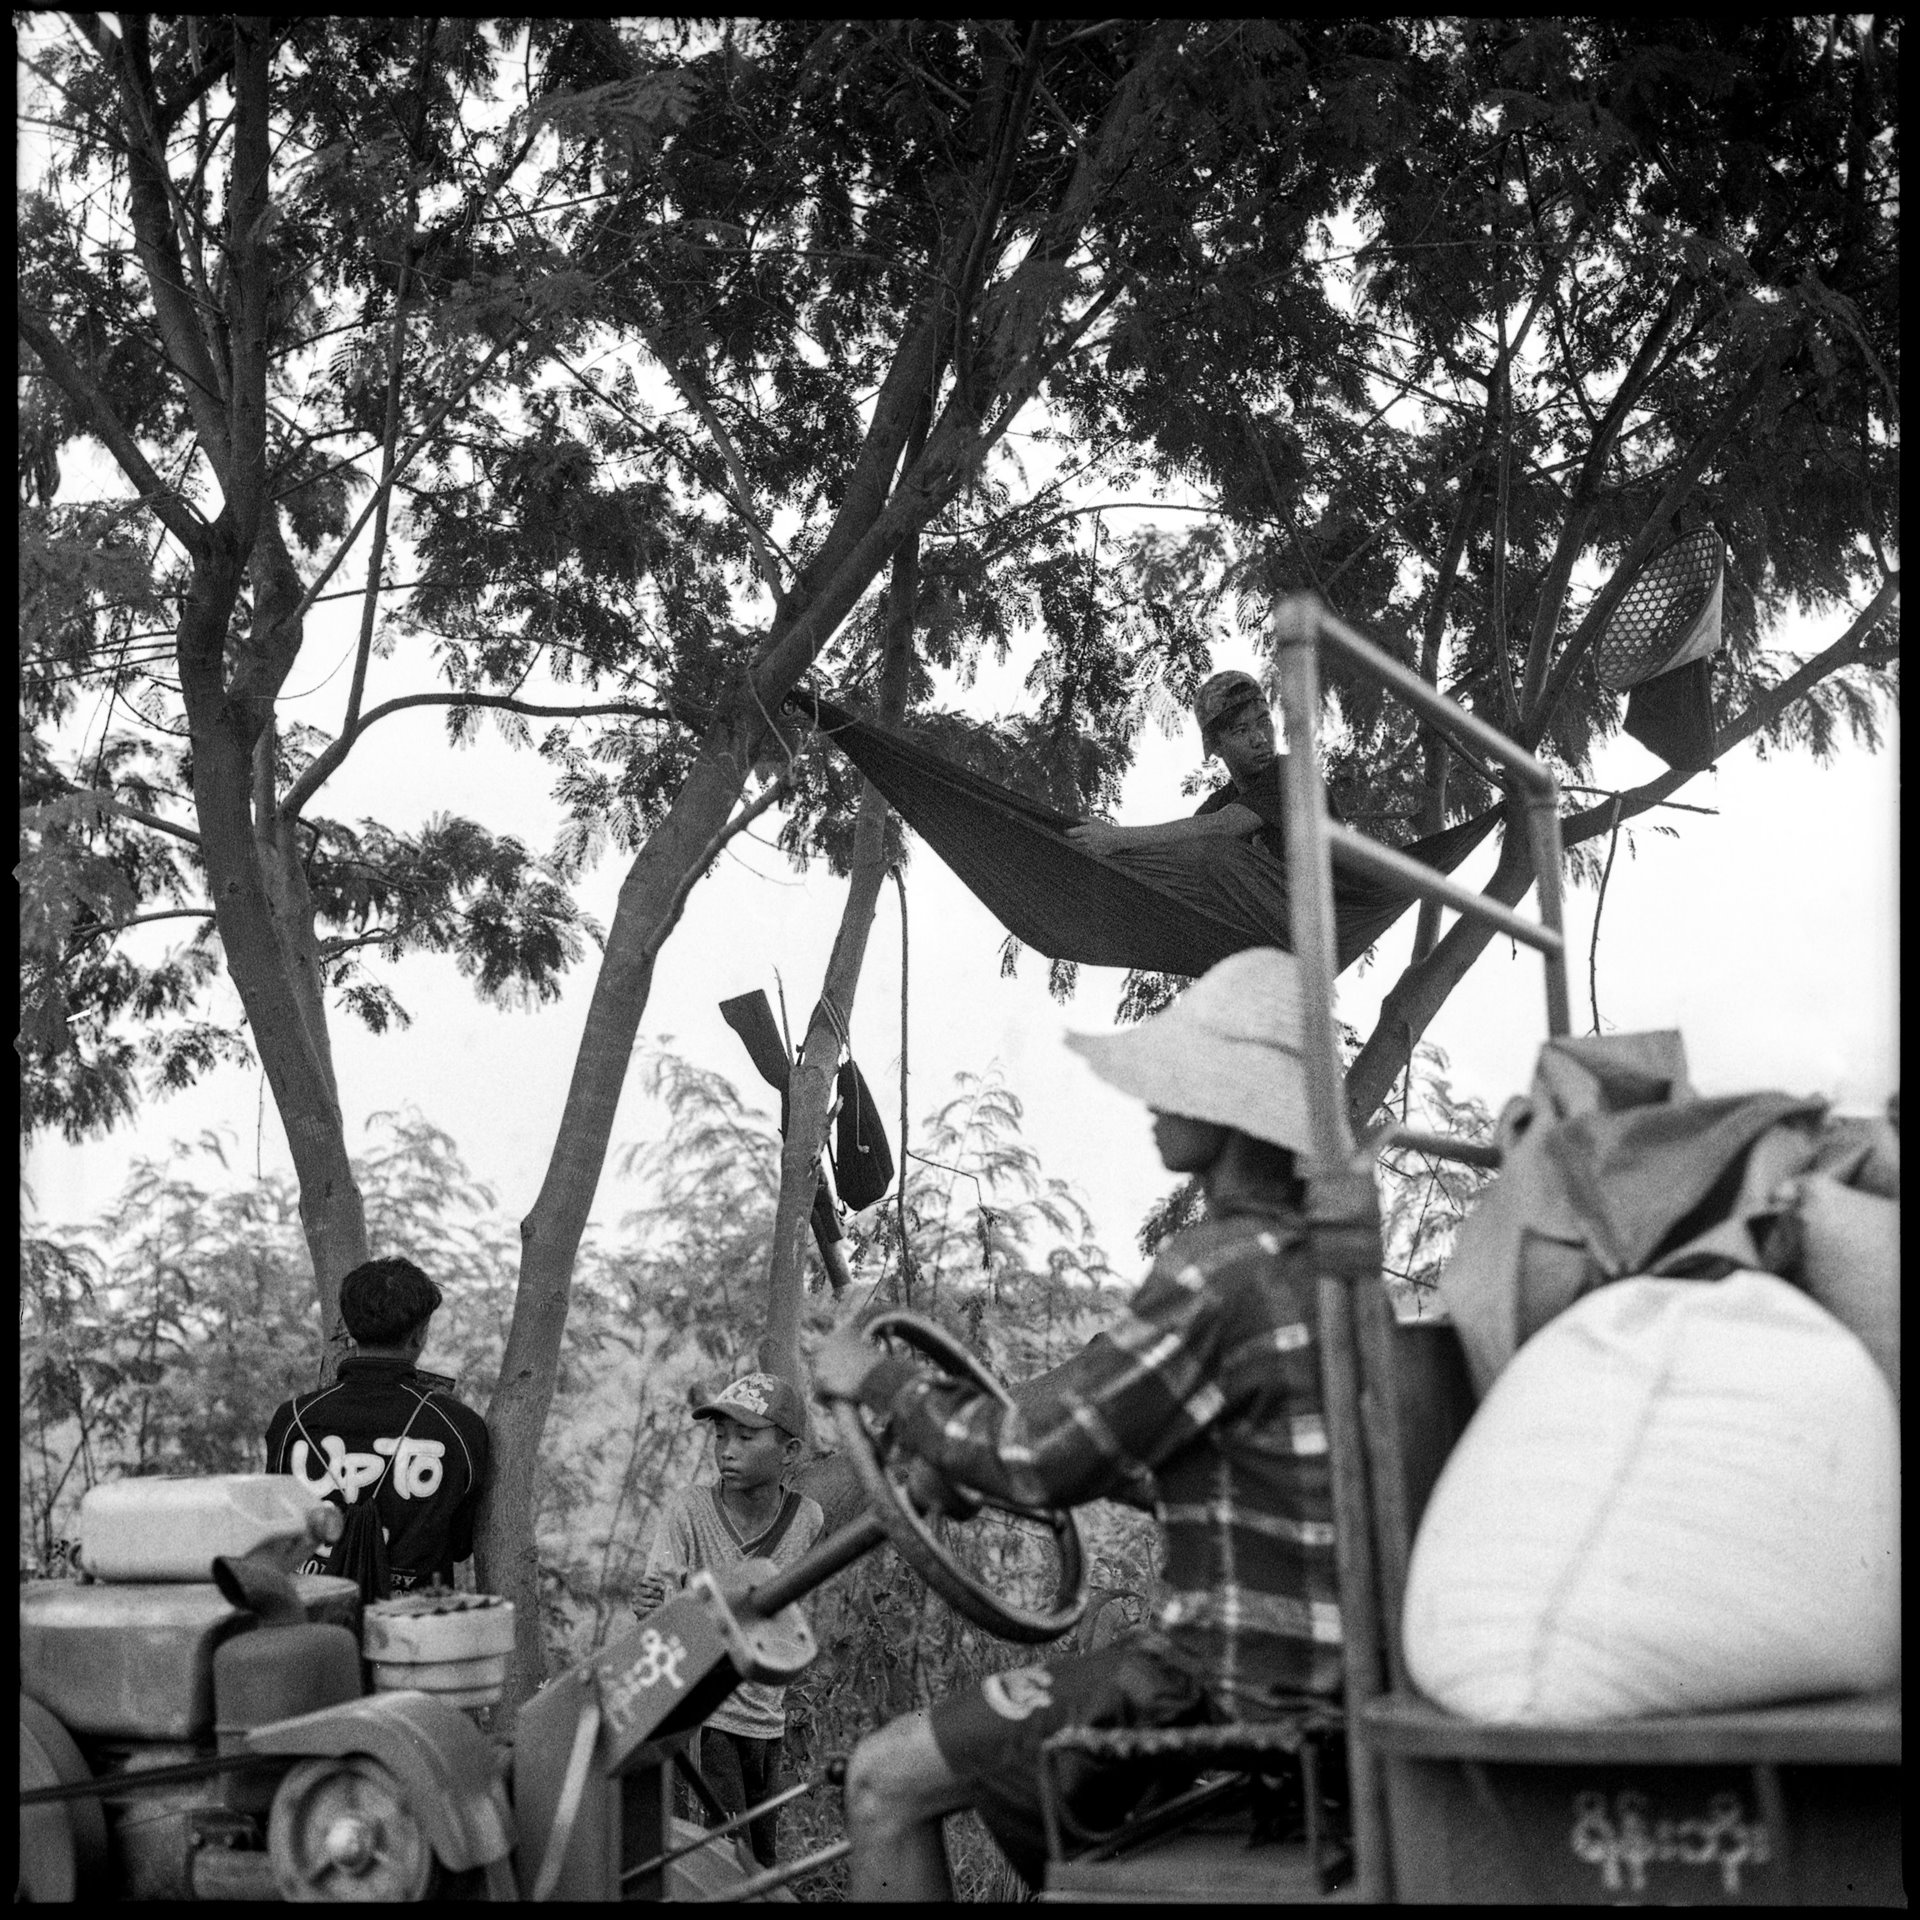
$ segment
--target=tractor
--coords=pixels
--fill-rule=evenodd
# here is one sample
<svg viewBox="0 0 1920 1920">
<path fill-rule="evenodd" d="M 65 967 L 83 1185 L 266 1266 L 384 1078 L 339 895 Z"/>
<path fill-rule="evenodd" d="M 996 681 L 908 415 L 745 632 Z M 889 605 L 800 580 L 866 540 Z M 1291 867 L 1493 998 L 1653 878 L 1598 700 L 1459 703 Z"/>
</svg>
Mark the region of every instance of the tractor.
<svg viewBox="0 0 1920 1920">
<path fill-rule="evenodd" d="M 911 1463 L 891 1458 L 854 1407 L 836 1417 L 872 1506 L 784 1571 L 751 1561 L 723 1583 L 706 1574 L 523 1705 L 510 1744 L 490 1741 L 474 1712 L 498 1700 L 512 1639 L 511 1608 L 489 1596 L 430 1590 L 363 1608 L 353 1581 L 287 1570 L 339 1527 L 339 1515 L 284 1475 L 128 1480 L 94 1489 L 82 1503 L 77 1579 L 22 1585 L 20 1895 L 38 1902 L 92 1897 L 333 1901 L 766 1898 L 845 1852 L 845 1843 L 762 1873 L 737 1838 L 765 1806 L 704 1829 L 671 1812 L 676 1772 L 718 1813 L 686 1752 L 701 1723 L 742 1678 L 783 1683 L 803 1672 L 816 1651 L 799 1599 L 882 1542 L 891 1540 L 948 1600 L 989 1630 L 1025 1643 L 1055 1639 L 1079 1621 L 1087 1600 L 1084 1558 L 1069 1514 L 1040 1515 L 1057 1547 L 1057 1592 L 1044 1610 L 1022 1610 L 995 1596 L 953 1556 L 905 1487 Z M 871 1323 L 875 1338 L 898 1337 L 953 1373 L 1005 1398 L 994 1378 L 932 1322 L 897 1313 Z"/>
</svg>

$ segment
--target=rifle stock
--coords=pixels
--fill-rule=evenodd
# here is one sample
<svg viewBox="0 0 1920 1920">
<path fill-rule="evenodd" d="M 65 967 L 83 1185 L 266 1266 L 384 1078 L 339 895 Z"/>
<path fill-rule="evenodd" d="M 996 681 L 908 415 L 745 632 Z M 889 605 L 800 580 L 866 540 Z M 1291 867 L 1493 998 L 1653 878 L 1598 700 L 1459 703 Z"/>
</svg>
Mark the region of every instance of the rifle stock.
<svg viewBox="0 0 1920 1920">
<path fill-rule="evenodd" d="M 786 1047 L 764 990 L 756 990 L 719 1003 L 721 1016 L 743 1041 L 753 1065 L 765 1082 L 781 1094 L 781 1128 L 784 1136 L 787 1119 L 787 1098 L 791 1069 Z M 852 1280 L 844 1243 L 844 1235 L 824 1173 L 817 1185 L 809 1221 L 834 1294 L 839 1295 Z"/>
<path fill-rule="evenodd" d="M 786 1096 L 791 1068 L 785 1045 L 763 989 L 755 991 L 718 1003 L 723 1018 L 743 1040 L 753 1064 L 765 1082 Z"/>
</svg>

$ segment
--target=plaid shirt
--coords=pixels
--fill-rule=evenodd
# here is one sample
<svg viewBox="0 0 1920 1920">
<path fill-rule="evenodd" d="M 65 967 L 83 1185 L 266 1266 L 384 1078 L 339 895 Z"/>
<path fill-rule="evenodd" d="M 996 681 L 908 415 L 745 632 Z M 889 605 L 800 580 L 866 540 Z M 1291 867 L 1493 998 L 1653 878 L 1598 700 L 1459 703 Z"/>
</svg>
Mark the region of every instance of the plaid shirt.
<svg viewBox="0 0 1920 1920">
<path fill-rule="evenodd" d="M 1275 1206 L 1244 1201 L 1166 1243 L 1125 1317 L 1067 1367 L 1043 1379 L 1021 1408 L 1009 1410 L 971 1388 L 919 1378 L 896 1390 L 889 1404 L 901 1442 L 965 1485 L 1020 1502 L 1059 1507 L 1136 1491 L 1148 1475 L 1163 1536 L 1163 1598 L 1155 1622 L 1164 1646 L 1193 1672 L 1228 1719 L 1259 1719 L 1303 1693 L 1337 1697 L 1343 1678 L 1331 1482 L 1317 1352 L 1317 1301 L 1298 1215 Z"/>
</svg>

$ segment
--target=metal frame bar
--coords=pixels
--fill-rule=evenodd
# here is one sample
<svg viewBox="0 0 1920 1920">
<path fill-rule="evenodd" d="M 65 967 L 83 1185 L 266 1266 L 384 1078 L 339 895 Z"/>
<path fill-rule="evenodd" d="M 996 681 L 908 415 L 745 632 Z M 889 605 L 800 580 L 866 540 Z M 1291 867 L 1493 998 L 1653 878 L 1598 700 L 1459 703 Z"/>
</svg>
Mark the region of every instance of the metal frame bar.
<svg viewBox="0 0 1920 1920">
<path fill-rule="evenodd" d="M 1332 1008 L 1332 914 L 1329 854 L 1335 847 L 1353 864 L 1474 917 L 1542 951 L 1545 964 L 1549 1034 L 1560 1038 L 1571 1030 L 1562 903 L 1558 786 L 1553 771 L 1515 741 L 1464 710 L 1332 613 L 1312 594 L 1284 598 L 1274 613 L 1274 635 L 1288 739 L 1288 853 L 1293 882 L 1295 950 L 1307 1004 Z M 1324 644 L 1401 697 L 1431 724 L 1510 769 L 1524 790 L 1525 821 L 1539 910 L 1538 921 L 1528 919 L 1405 856 L 1327 821 L 1318 773 L 1319 682 L 1317 652 Z M 1310 1101 L 1318 1120 L 1324 1100 L 1324 1071 L 1313 1062 L 1319 1035 L 1308 1046 Z M 1345 1144 L 1346 1136 L 1315 1127 L 1320 1146 Z M 1327 951 L 1325 978 L 1321 978 L 1321 948 Z"/>
<path fill-rule="evenodd" d="M 721 1824 L 703 1830 L 697 1839 L 677 1845 L 621 1873 L 620 1880 L 622 1885 L 665 1866 L 722 1839 L 730 1837 L 756 1820 L 813 1790 L 821 1781 L 817 1779 L 801 1782 L 738 1814 L 726 1817 Z"/>
<path fill-rule="evenodd" d="M 1571 1032 L 1569 988 L 1566 969 L 1562 907 L 1562 852 L 1557 785 L 1550 777 L 1547 791 L 1530 795 L 1526 804 L 1528 836 L 1533 857 L 1536 893 L 1541 922 L 1560 942 L 1558 950 L 1546 953 L 1546 985 L 1549 1036 L 1559 1039 Z"/>
<path fill-rule="evenodd" d="M 1557 1037 L 1570 1029 L 1561 901 L 1557 783 L 1550 769 L 1513 741 L 1455 705 L 1338 619 L 1314 596 L 1296 594 L 1276 607 L 1273 632 L 1288 743 L 1286 824 L 1292 937 L 1303 1012 L 1301 1044 L 1308 1102 L 1308 1242 L 1315 1276 L 1343 1621 L 1357 1895 L 1364 1902 L 1388 1901 L 1394 1894 L 1385 1778 L 1361 1711 L 1369 1699 L 1406 1683 L 1399 1631 L 1406 1568 L 1407 1524 L 1386 1299 L 1378 1282 L 1379 1232 L 1371 1153 L 1356 1156 L 1333 1017 L 1336 958 L 1331 852 L 1540 949 L 1545 966 L 1549 1029 Z M 1430 723 L 1511 770 L 1521 788 L 1541 912 L 1536 923 L 1413 860 L 1327 822 L 1320 770 L 1318 648 L 1324 642 L 1398 694 Z M 1402 1129 L 1399 1138 L 1481 1164 L 1498 1153 L 1473 1143 L 1440 1142 Z"/>
<path fill-rule="evenodd" d="M 852 1841 L 843 1839 L 789 1864 L 779 1864 L 761 1873 L 710 1894 L 704 1894 L 682 1904 L 736 1903 L 751 1900 L 844 1857 L 852 1851 Z"/>
<path fill-rule="evenodd" d="M 1336 971 L 1336 946 L 1330 863 L 1318 751 L 1319 682 L 1316 644 L 1321 604 L 1310 596 L 1292 596 L 1280 603 L 1273 620 L 1282 705 L 1288 733 L 1286 815 L 1291 931 L 1303 1006 L 1310 1015 L 1302 1024 L 1312 1145 L 1308 1174 L 1335 1175 L 1351 1166 L 1353 1147 L 1332 1020 Z"/>
<path fill-rule="evenodd" d="M 1558 931 L 1528 918 L 1410 857 L 1330 820 L 1323 828 L 1329 851 L 1340 850 L 1350 864 L 1383 878 L 1418 889 L 1422 894 L 1489 923 L 1510 936 L 1549 955 L 1564 954 L 1564 936 Z"/>
<path fill-rule="evenodd" d="M 1275 616 L 1311 620 L 1311 637 L 1332 646 L 1352 663 L 1396 693 L 1425 718 L 1466 745 L 1496 759 L 1513 771 L 1532 792 L 1553 798 L 1557 786 L 1550 770 L 1517 742 L 1459 706 L 1327 609 L 1315 595 L 1290 595 Z"/>
</svg>

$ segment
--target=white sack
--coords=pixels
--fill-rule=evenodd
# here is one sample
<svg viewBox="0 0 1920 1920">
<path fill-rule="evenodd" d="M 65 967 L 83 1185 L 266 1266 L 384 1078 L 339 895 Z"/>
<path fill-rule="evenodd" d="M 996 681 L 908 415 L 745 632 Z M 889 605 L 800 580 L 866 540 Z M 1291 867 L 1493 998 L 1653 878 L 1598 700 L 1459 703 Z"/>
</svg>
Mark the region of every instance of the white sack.
<svg viewBox="0 0 1920 1920">
<path fill-rule="evenodd" d="M 1495 1383 L 1442 1472 L 1412 1551 L 1404 1617 L 1405 1654 L 1414 1685 L 1443 1707 L 1479 1721 L 1574 1723 L 1741 1707 L 1890 1687 L 1899 1677 L 1898 1415 L 1886 1381 L 1859 1340 L 1816 1303 L 1775 1276 L 1740 1271 L 1719 1282 L 1639 1278 L 1607 1286 L 1582 1299 L 1523 1346 Z"/>
</svg>

